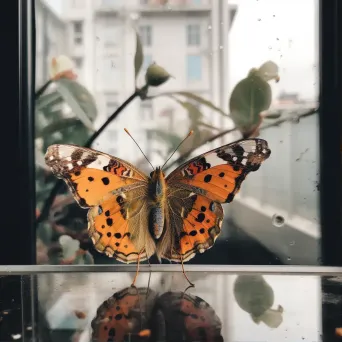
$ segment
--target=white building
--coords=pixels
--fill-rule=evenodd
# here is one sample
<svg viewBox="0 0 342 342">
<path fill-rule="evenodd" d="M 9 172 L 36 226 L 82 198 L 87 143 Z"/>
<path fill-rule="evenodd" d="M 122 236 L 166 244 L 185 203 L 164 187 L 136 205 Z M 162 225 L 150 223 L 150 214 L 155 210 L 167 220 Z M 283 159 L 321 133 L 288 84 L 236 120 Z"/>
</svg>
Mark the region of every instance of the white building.
<svg viewBox="0 0 342 342">
<path fill-rule="evenodd" d="M 153 61 L 165 68 L 173 77 L 163 85 L 152 90 L 151 95 L 166 91 L 178 91 L 185 90 L 203 96 L 227 111 L 228 105 L 228 92 L 227 88 L 228 70 L 228 34 L 231 22 L 236 10 L 228 6 L 227 1 L 217 0 L 82 0 L 63 1 L 63 18 L 66 23 L 69 55 L 74 59 L 78 69 L 80 82 L 84 84 L 96 98 L 99 113 L 97 125 L 101 125 L 114 110 L 133 93 L 135 87 L 134 76 L 135 29 L 140 33 L 145 56 L 143 69 L 138 79 L 138 85 L 143 85 L 145 69 Z M 141 103 L 139 98 L 132 102 L 119 117 L 98 140 L 94 147 L 134 162 L 141 159 L 138 149 L 122 129 L 127 127 L 154 164 L 162 162 L 164 158 L 154 151 L 158 150 L 165 153 L 165 147 L 160 141 L 152 140 L 148 129 L 162 128 L 168 131 L 174 131 L 181 136 L 186 135 L 188 130 L 187 115 L 180 105 L 167 97 L 162 97 Z M 207 122 L 217 126 L 222 124 L 222 116 L 205 108 L 204 112 Z M 171 117 L 162 114 L 173 112 Z M 224 125 L 229 124 L 229 120 L 224 119 Z"/>
</svg>

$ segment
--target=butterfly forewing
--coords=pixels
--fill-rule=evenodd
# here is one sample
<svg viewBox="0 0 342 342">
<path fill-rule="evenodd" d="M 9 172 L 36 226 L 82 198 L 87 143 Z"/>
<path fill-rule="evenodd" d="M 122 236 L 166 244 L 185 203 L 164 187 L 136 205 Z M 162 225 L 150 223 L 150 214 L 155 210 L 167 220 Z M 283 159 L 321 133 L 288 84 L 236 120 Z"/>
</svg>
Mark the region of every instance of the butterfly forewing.
<svg viewBox="0 0 342 342">
<path fill-rule="evenodd" d="M 144 173 L 125 161 L 94 150 L 73 145 L 53 145 L 48 148 L 45 158 L 46 163 L 52 170 L 55 176 L 64 180 L 73 194 L 75 198 L 81 207 L 86 208 L 96 205 L 100 199 L 111 191 L 128 185 L 140 183 L 147 184 L 148 178 Z"/>
</svg>

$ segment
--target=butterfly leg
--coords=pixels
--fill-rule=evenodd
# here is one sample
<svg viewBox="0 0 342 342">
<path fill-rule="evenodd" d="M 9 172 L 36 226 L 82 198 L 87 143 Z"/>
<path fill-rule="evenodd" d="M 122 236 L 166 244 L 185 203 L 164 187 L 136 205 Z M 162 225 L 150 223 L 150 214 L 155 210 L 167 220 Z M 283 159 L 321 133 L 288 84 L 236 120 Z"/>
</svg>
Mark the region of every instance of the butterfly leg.
<svg viewBox="0 0 342 342">
<path fill-rule="evenodd" d="M 191 287 L 195 287 L 195 285 L 191 282 L 190 281 L 187 276 L 184 268 L 184 265 L 182 255 L 181 258 L 182 272 L 184 276 L 188 282 L 190 286 Z"/>
<path fill-rule="evenodd" d="M 131 285 L 133 287 L 135 287 L 135 283 L 137 279 L 138 273 L 139 275 L 140 259 L 140 255 L 141 255 L 143 251 L 142 251 L 138 254 L 137 267 L 135 276 Z"/>
</svg>

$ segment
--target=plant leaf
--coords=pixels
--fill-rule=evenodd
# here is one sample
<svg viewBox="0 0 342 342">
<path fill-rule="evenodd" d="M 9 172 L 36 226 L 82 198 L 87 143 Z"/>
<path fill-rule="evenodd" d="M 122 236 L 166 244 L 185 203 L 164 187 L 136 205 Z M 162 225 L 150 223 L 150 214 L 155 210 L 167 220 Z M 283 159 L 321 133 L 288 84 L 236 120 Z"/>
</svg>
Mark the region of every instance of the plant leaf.
<svg viewBox="0 0 342 342">
<path fill-rule="evenodd" d="M 207 100 L 200 96 L 186 91 L 176 91 L 178 92 L 173 92 L 163 93 L 163 95 L 178 95 L 183 96 L 196 101 L 201 104 L 206 106 L 216 111 L 222 115 L 226 117 L 229 117 L 227 113 L 226 113 L 221 109 L 213 104 L 211 101 Z"/>
<path fill-rule="evenodd" d="M 87 89 L 77 82 L 73 80 L 65 79 L 60 79 L 55 82 L 57 86 L 56 91 L 62 96 L 65 101 L 71 108 L 76 117 L 90 130 L 94 131 L 95 130 L 93 126 L 92 121 L 96 117 L 97 113 L 95 102 L 93 96 L 89 93 Z"/>
<path fill-rule="evenodd" d="M 191 102 L 183 101 L 179 100 L 176 96 L 172 95 L 168 95 L 168 97 L 172 98 L 174 100 L 178 103 L 186 110 L 187 110 L 189 118 L 192 124 L 192 126 L 196 126 L 198 125 L 200 120 L 202 120 L 203 116 L 202 112 L 192 103 Z"/>
<path fill-rule="evenodd" d="M 36 131 L 36 138 L 40 138 L 41 137 L 45 138 L 46 136 L 50 135 L 55 132 L 58 132 L 69 127 L 79 125 L 81 121 L 77 118 L 65 118 L 65 119 L 54 122 L 51 124 L 45 127 L 39 132 Z"/>
<path fill-rule="evenodd" d="M 263 79 L 254 73 L 250 73 L 250 75 L 238 83 L 233 90 L 229 102 L 229 107 L 231 116 L 237 128 L 243 133 L 253 131 L 260 123 L 262 119 L 260 115 L 262 112 L 268 110 L 271 104 L 272 98 L 272 91 L 270 85 Z"/>
<path fill-rule="evenodd" d="M 35 103 L 35 109 L 37 110 L 41 110 L 47 107 L 48 107 L 61 104 L 64 100 L 63 99 L 59 93 L 55 91 L 52 92 L 48 94 L 44 95 L 43 95 L 38 98 Z"/>
<path fill-rule="evenodd" d="M 136 31 L 136 49 L 134 59 L 135 77 L 135 81 L 141 69 L 143 63 L 143 59 L 144 55 L 143 54 L 143 50 L 139 34 Z"/>
</svg>

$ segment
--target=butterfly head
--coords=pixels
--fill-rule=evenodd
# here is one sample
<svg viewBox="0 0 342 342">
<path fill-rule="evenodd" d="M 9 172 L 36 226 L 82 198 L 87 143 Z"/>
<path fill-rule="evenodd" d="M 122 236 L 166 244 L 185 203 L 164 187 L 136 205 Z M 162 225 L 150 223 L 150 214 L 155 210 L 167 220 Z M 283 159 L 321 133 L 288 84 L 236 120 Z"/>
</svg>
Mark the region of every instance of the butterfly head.
<svg viewBox="0 0 342 342">
<path fill-rule="evenodd" d="M 161 167 L 156 167 L 156 169 L 151 172 L 150 175 L 151 179 L 153 180 L 162 179 L 160 178 L 164 179 L 165 178 L 165 174 L 162 170 Z"/>
<path fill-rule="evenodd" d="M 162 171 L 160 167 L 157 167 L 155 170 L 150 173 L 151 181 L 151 188 L 153 195 L 156 199 L 158 199 L 163 196 L 165 191 L 165 175 L 163 171 Z"/>
</svg>

